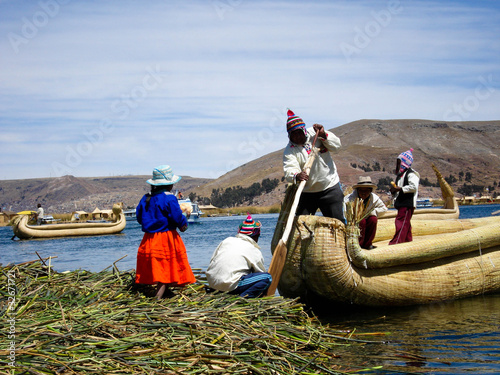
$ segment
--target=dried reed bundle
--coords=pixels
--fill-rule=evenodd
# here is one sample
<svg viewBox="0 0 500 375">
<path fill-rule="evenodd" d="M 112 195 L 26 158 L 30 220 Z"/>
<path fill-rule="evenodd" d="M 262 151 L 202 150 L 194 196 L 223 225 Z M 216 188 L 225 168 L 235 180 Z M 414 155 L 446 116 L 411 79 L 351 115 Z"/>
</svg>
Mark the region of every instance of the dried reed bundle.
<svg viewBox="0 0 500 375">
<path fill-rule="evenodd" d="M 193 210 L 192 204 L 187 202 L 184 202 L 180 204 L 181 211 L 185 213 L 189 216 L 192 214 Z"/>
<path fill-rule="evenodd" d="M 346 223 L 348 227 L 353 227 L 359 225 L 359 222 L 369 216 L 375 207 L 371 194 L 369 200 L 366 204 L 362 199 L 358 198 L 351 202 L 346 202 L 345 211 Z"/>
</svg>

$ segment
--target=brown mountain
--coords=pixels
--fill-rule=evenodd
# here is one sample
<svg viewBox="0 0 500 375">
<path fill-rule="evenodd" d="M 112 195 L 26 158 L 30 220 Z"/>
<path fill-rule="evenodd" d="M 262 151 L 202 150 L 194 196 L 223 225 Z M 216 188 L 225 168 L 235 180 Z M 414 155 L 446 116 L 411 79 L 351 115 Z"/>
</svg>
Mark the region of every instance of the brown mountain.
<svg viewBox="0 0 500 375">
<path fill-rule="evenodd" d="M 125 207 L 134 208 L 141 198 L 151 188 L 144 182 L 151 176 L 130 176 L 79 178 L 72 176 L 65 176 L 57 178 L 31 179 L 19 180 L 0 180 L 0 207 L 4 210 L 10 211 L 35 210 L 38 203 L 42 203 L 47 213 L 62 213 L 77 210 L 92 211 L 97 207 L 101 209 L 110 209 L 115 202 L 123 202 Z M 207 183 L 210 179 L 194 178 L 184 175 L 181 181 L 174 187 L 185 193 L 200 185 Z"/>
<path fill-rule="evenodd" d="M 500 193 L 500 152 L 499 148 L 500 130 L 500 121 L 466 122 L 441 122 L 426 120 L 359 120 L 329 130 L 341 138 L 342 150 L 333 155 L 343 185 L 353 185 L 360 175 L 370 175 L 375 182 L 382 178 L 393 177 L 396 156 L 413 147 L 414 162 L 413 166 L 420 174 L 422 179 L 426 178 L 433 182 L 437 181 L 430 165 L 435 164 L 444 176 L 453 176 L 457 181 L 452 184 L 455 192 L 464 184 L 466 174 L 473 177 L 466 183 L 493 187 L 496 195 Z M 70 212 L 76 209 L 88 211 L 96 207 L 109 208 L 116 201 L 124 202 L 126 207 L 135 207 L 139 200 L 149 189 L 144 181 L 150 176 L 132 176 L 80 178 L 66 176 L 58 178 L 15 180 L 0 180 L 0 208 L 15 211 L 35 208 L 38 202 L 42 203 L 48 212 Z M 267 206 L 281 202 L 286 183 L 282 181 L 282 149 L 247 163 L 214 180 L 185 176 L 175 187 L 183 192 L 184 196 L 194 192 L 199 197 L 210 197 L 213 189 L 238 186 L 247 187 L 266 178 L 277 179 L 281 182 L 275 190 L 254 200 L 252 205 Z M 420 196 L 439 197 L 439 188 L 420 186 Z M 287 141 L 283 131 L 283 143 Z"/>
<path fill-rule="evenodd" d="M 413 148 L 414 162 L 413 166 L 420 174 L 422 179 L 426 178 L 432 182 L 437 182 L 431 164 L 435 164 L 444 176 L 452 175 L 458 180 L 453 185 L 455 191 L 466 182 L 460 175 L 469 172 L 472 176 L 471 183 L 486 186 L 496 186 L 500 181 L 500 152 L 498 139 L 500 139 L 500 121 L 468 122 L 440 122 L 428 120 L 409 120 L 359 120 L 329 130 L 341 139 L 342 149 L 333 156 L 337 166 L 342 184 L 353 185 L 360 175 L 370 175 L 375 182 L 384 177 L 392 177 L 396 158 L 401 152 Z M 247 163 L 208 183 L 193 191 L 200 196 L 210 196 L 212 189 L 240 186 L 245 187 L 266 177 L 279 179 L 283 176 L 282 165 L 282 149 Z M 270 194 L 255 201 L 262 206 L 281 202 L 285 186 L 284 181 L 277 189 Z M 428 188 L 421 186 L 420 196 L 439 197 L 439 188 Z"/>
</svg>

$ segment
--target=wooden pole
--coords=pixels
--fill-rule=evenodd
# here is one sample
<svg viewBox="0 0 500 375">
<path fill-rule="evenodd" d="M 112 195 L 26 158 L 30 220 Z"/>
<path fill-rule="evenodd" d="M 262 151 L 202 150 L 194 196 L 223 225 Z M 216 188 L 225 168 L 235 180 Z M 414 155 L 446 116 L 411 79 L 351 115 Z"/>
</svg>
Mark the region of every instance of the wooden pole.
<svg viewBox="0 0 500 375">
<path fill-rule="evenodd" d="M 286 260 L 287 250 L 287 242 L 293 226 L 293 223 L 301 194 L 307 181 L 303 180 L 299 184 L 294 196 L 294 200 L 287 219 L 285 229 L 281 238 L 273 253 L 273 255 L 268 272 L 272 275 L 272 282 L 265 296 L 271 296 L 275 294 L 281 275 Z M 312 151 L 304 167 L 304 171 L 308 174 L 314 161 L 318 151 L 315 145 L 318 136 L 317 132 L 312 143 Z"/>
</svg>

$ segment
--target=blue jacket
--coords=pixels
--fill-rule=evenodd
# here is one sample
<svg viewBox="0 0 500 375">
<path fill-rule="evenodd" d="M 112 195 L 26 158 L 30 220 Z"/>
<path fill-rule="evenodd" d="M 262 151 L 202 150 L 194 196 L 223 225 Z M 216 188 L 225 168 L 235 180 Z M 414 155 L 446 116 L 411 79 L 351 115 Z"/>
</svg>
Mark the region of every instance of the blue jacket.
<svg viewBox="0 0 500 375">
<path fill-rule="evenodd" d="M 152 233 L 163 232 L 180 228 L 187 224 L 187 219 L 182 213 L 181 209 L 176 196 L 169 192 L 160 192 L 152 195 L 148 194 L 144 195 L 136 209 L 136 214 L 137 220 L 142 226 L 142 232 Z M 147 198 L 151 196 L 149 203 L 147 203 Z"/>
</svg>

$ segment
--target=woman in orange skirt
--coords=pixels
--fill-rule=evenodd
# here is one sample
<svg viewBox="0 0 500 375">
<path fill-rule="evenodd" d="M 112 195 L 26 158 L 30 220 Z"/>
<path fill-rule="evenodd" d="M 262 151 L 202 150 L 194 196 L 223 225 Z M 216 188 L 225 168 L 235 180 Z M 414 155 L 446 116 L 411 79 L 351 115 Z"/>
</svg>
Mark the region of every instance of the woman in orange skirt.
<svg viewBox="0 0 500 375">
<path fill-rule="evenodd" d="M 170 295 L 169 286 L 183 286 L 196 281 L 188 261 L 186 249 L 182 239 L 178 233 L 177 228 L 183 233 L 188 226 L 186 217 L 182 213 L 180 206 L 175 195 L 171 192 L 174 183 L 178 182 L 182 177 L 176 176 L 168 165 L 163 165 L 153 169 L 153 177 L 146 182 L 151 185 L 151 193 L 144 195 L 136 209 L 136 216 L 143 229 L 144 235 L 138 250 L 136 272 L 136 284 L 157 284 L 157 298 L 161 299 L 166 293 Z"/>
</svg>

